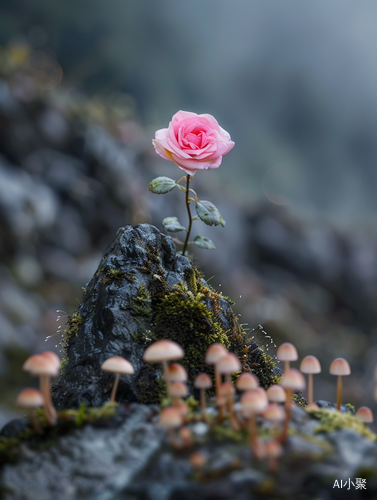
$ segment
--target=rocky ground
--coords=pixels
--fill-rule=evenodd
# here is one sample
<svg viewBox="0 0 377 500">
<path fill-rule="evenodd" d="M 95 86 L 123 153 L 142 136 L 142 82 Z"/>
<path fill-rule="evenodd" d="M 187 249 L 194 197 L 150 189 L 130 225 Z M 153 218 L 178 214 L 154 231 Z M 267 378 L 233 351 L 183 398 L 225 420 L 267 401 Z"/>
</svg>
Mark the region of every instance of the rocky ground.
<svg viewBox="0 0 377 500">
<path fill-rule="evenodd" d="M 3 500 L 49 500 L 53 497 L 57 500 L 136 500 L 217 499 L 221 500 L 272 499 L 312 499 L 377 498 L 377 449 L 376 438 L 362 423 L 356 431 L 346 426 L 357 418 L 340 416 L 337 423 L 328 417 L 336 411 L 326 409 L 310 414 L 298 405 L 294 407 L 290 436 L 278 463 L 277 472 L 271 472 L 266 459 L 257 461 L 253 458 L 247 435 L 244 431 L 235 434 L 226 423 L 210 428 L 202 422 L 191 421 L 188 425 L 192 434 L 192 443 L 178 449 L 173 449 L 165 433 L 158 425 L 158 406 L 134 404 L 115 408 L 112 415 L 103 416 L 90 424 L 79 424 L 77 418 L 75 426 L 58 437 L 49 430 L 44 438 L 36 438 L 19 446 L 15 464 L 7 463 L 1 471 L 1 491 Z M 274 431 L 268 423 L 261 423 L 259 433 L 263 442 L 269 439 Z M 23 427 L 26 423 L 17 421 L 3 430 L 0 440 Z M 366 489 L 358 490 L 356 477 L 365 479 Z M 194 465 L 199 456 L 202 465 Z"/>
</svg>

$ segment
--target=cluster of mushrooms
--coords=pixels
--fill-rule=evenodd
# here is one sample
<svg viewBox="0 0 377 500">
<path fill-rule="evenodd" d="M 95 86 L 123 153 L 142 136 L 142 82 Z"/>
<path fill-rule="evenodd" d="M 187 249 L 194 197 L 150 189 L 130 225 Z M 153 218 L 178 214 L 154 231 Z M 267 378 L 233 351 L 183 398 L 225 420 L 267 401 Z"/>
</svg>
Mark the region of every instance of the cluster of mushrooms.
<svg viewBox="0 0 377 500">
<path fill-rule="evenodd" d="M 189 420 L 202 420 L 211 427 L 227 419 L 232 429 L 236 431 L 247 428 L 254 458 L 260 460 L 267 457 L 269 461 L 269 468 L 272 472 L 276 471 L 278 458 L 282 453 L 282 445 L 286 442 L 293 403 L 292 393 L 304 390 L 306 386 L 303 374 L 308 374 L 308 402 L 307 409 L 319 409 L 313 399 L 313 375 L 321 372 L 321 365 L 316 357 L 309 355 L 302 359 L 299 370 L 290 367 L 290 363 L 298 359 L 297 351 L 293 344 L 286 342 L 278 348 L 276 358 L 285 363 L 280 385 L 272 385 L 266 390 L 259 386 L 259 382 L 256 376 L 249 372 L 243 372 L 235 380 L 235 385 L 232 378 L 241 371 L 241 365 L 237 356 L 227 351 L 223 345 L 216 343 L 209 347 L 205 356 L 205 363 L 214 366 L 216 395 L 214 401 L 217 411 L 209 413 L 206 406 L 206 390 L 211 389 L 213 384 L 211 377 L 205 373 L 198 374 L 194 382 L 194 387 L 200 391 L 200 413 Z M 160 426 L 168 430 L 172 446 L 177 448 L 189 446 L 192 442 L 191 429 L 184 424 L 188 422 L 189 408 L 183 399 L 190 393 L 186 384 L 188 377 L 185 368 L 175 361 L 184 358 L 184 352 L 181 346 L 171 340 L 165 339 L 154 342 L 145 350 L 143 358 L 147 363 L 163 363 L 163 376 L 171 404 L 160 411 L 159 422 Z M 29 357 L 23 365 L 23 369 L 40 378 L 40 391 L 30 388 L 23 390 L 17 398 L 18 406 L 29 409 L 32 424 L 36 433 L 41 434 L 41 430 L 33 412 L 35 408 L 43 406 L 47 425 L 54 426 L 58 417 L 51 401 L 50 378 L 58 375 L 60 370 L 60 359 L 54 352 L 47 351 L 41 354 Z M 110 401 L 114 403 L 121 374 L 134 375 L 134 368 L 130 362 L 118 355 L 107 359 L 101 366 L 102 370 L 115 373 L 115 379 L 111 394 Z M 337 411 L 340 411 L 342 396 L 342 377 L 351 374 L 349 363 L 344 358 L 337 358 L 330 364 L 330 374 L 337 376 Z M 271 424 L 274 438 L 262 443 L 258 438 L 257 425 L 258 416 Z M 356 411 L 356 417 L 366 423 L 373 423 L 373 412 L 365 406 Z M 236 390 L 242 393 L 236 403 Z"/>
</svg>

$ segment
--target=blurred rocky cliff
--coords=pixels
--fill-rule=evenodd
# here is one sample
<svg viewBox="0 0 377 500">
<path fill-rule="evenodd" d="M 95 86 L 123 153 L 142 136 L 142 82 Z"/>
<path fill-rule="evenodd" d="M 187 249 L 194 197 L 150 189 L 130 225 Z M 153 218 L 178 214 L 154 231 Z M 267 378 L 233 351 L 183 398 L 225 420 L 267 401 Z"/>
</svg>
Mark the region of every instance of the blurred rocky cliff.
<svg viewBox="0 0 377 500">
<path fill-rule="evenodd" d="M 143 129 L 138 122 L 132 97 L 121 93 L 91 98 L 58 85 L 61 78 L 60 66 L 51 54 L 42 52 L 28 53 L 23 45 L 1 52 L 0 107 L 0 339 L 2 410 L 0 425 L 5 422 L 19 388 L 30 384 L 30 379 L 21 372 L 21 365 L 29 354 L 47 348 L 59 352 L 59 336 L 69 315 L 77 308 L 84 287 L 93 274 L 106 248 L 122 225 L 149 222 L 160 228 L 162 217 L 178 215 L 183 223 L 186 219 L 180 191 L 159 197 L 148 192 L 148 184 L 152 178 L 161 175 L 179 178 L 181 173 L 173 164 L 161 163 L 150 146 L 154 131 Z M 194 259 L 208 280 L 213 275 L 212 286 L 223 283 L 223 293 L 238 301 L 234 309 L 251 328 L 260 323 L 277 343 L 288 340 L 296 344 L 300 355 L 315 354 L 321 360 L 324 372 L 316 390 L 318 398 L 333 400 L 335 396 L 335 383 L 327 373 L 332 358 L 343 356 L 349 360 L 354 373 L 345 384 L 345 399 L 355 405 L 368 404 L 372 407 L 373 371 L 377 356 L 376 340 L 377 308 L 377 235 L 359 228 L 342 232 L 323 221 L 304 221 L 283 206 L 271 203 L 257 206 L 240 205 L 231 197 L 214 172 L 203 172 L 194 182 L 200 198 L 210 199 L 218 206 L 227 223 L 225 229 L 200 227 L 200 231 L 213 239 L 217 247 L 214 252 L 196 251 Z M 221 168 L 232 162 L 229 154 Z"/>
</svg>

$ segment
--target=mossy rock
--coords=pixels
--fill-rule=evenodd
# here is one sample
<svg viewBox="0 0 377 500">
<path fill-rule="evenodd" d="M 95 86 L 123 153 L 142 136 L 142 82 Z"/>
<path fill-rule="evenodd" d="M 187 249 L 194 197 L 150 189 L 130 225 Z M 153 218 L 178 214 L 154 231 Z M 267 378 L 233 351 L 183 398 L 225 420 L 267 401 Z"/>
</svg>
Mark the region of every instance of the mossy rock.
<svg viewBox="0 0 377 500">
<path fill-rule="evenodd" d="M 185 351 L 185 357 L 181 362 L 189 372 L 189 386 L 200 371 L 212 372 L 211 368 L 204 364 L 204 357 L 207 347 L 217 341 L 239 356 L 244 370 L 253 371 L 265 387 L 278 380 L 279 370 L 275 368 L 273 359 L 253 342 L 239 324 L 232 310 L 232 302 L 210 286 L 186 257 L 177 254 L 173 241 L 153 226 L 144 224 L 134 227 L 128 226 L 119 230 L 115 239 L 108 249 L 100 263 L 99 268 L 86 288 L 80 306 L 68 323 L 63 342 L 66 357 L 63 363 L 64 372 L 61 379 L 54 387 L 54 401 L 58 408 L 78 407 L 83 401 L 96 407 L 108 400 L 112 385 L 113 376 L 101 370 L 101 365 L 108 357 L 118 355 L 127 358 L 134 366 L 135 376 L 121 376 L 117 397 L 119 401 L 151 403 L 159 402 L 165 395 L 165 386 L 161 378 L 161 365 L 146 365 L 142 359 L 145 348 L 156 340 L 166 338 L 172 339 L 181 345 Z"/>
</svg>

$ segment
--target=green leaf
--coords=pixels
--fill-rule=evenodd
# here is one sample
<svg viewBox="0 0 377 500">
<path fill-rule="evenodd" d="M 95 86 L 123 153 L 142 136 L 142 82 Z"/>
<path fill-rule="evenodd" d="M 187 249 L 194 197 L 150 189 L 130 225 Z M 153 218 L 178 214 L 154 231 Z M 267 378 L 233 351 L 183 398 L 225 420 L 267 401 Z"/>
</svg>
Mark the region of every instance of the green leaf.
<svg viewBox="0 0 377 500">
<path fill-rule="evenodd" d="M 163 219 L 162 224 L 167 231 L 173 233 L 179 232 L 185 230 L 185 226 L 184 228 L 179 222 L 177 217 L 168 217 Z"/>
<path fill-rule="evenodd" d="M 202 200 L 196 203 L 196 211 L 199 218 L 208 225 L 212 226 L 212 224 L 216 226 L 220 224 L 224 227 L 225 225 L 225 221 L 222 217 L 220 213 L 214 204 L 208 201 Z"/>
<path fill-rule="evenodd" d="M 214 244 L 209 238 L 202 236 L 199 235 L 194 238 L 194 243 L 199 247 L 204 249 L 211 250 L 216 248 Z"/>
<path fill-rule="evenodd" d="M 167 177 L 157 177 L 150 182 L 149 186 L 149 190 L 154 193 L 157 194 L 163 194 L 167 193 L 173 189 L 177 185 L 175 181 L 174 180 Z"/>
</svg>

